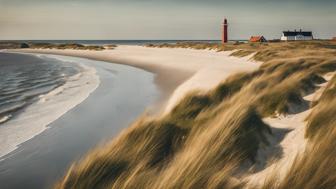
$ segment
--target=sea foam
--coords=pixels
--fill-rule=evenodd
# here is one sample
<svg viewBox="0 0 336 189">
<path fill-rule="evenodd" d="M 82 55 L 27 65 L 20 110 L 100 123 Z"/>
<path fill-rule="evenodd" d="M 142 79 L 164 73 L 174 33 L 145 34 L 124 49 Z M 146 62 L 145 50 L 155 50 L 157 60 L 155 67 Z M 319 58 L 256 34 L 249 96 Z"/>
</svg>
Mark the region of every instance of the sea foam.
<svg viewBox="0 0 336 189">
<path fill-rule="evenodd" d="M 56 120 L 73 108 L 85 100 L 99 85 L 100 81 L 99 77 L 96 73 L 96 69 L 94 67 L 90 67 L 80 63 L 68 62 L 71 64 L 77 64 L 80 69 L 80 72 L 68 78 L 66 83 L 44 95 L 40 95 L 38 101 L 29 106 L 17 117 L 1 125 L 0 130 L 0 157 L 2 157 L 18 148 L 19 145 L 29 140 L 38 135 L 47 129 L 49 124 Z M 59 60 L 64 61 L 64 57 Z M 52 56 L 54 58 L 58 57 Z"/>
</svg>

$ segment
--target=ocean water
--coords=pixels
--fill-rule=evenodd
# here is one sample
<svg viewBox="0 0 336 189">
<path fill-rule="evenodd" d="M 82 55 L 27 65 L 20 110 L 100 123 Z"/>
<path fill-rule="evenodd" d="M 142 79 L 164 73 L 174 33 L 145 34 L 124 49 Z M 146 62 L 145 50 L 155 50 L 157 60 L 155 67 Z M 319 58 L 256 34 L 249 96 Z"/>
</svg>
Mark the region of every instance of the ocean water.
<svg viewBox="0 0 336 189">
<path fill-rule="evenodd" d="M 84 69 L 74 76 L 68 79 L 66 83 L 58 88 L 63 88 L 62 93 L 53 93 L 56 89 L 45 95 L 46 101 L 39 101 L 31 105 L 18 117 L 0 126 L 0 157 L 2 150 L 11 152 L 0 158 L 0 189 L 20 189 L 25 188 L 39 189 L 52 188 L 57 181 L 61 178 L 72 163 L 82 157 L 93 148 L 110 140 L 126 128 L 146 110 L 159 99 L 160 92 L 155 84 L 155 75 L 146 71 L 128 66 L 73 57 L 50 55 L 42 55 L 42 58 L 56 59 L 68 64 L 74 64 Z M 85 100 L 78 103 L 66 112 L 58 110 L 78 99 L 78 93 L 84 93 L 85 97 L 89 89 L 91 91 Z M 40 121 L 46 119 L 52 120 L 45 129 L 44 123 L 38 125 Z M 95 78 L 99 78 L 99 85 L 94 89 L 87 85 L 95 85 Z M 48 119 L 52 116 L 58 112 L 62 114 L 56 119 Z"/>
<path fill-rule="evenodd" d="M 0 52 L 0 126 L 19 115 L 25 108 L 39 99 L 39 96 L 45 94 L 62 85 L 66 82 L 66 79 L 76 74 L 78 71 L 76 67 L 65 64 L 58 60 L 44 57 L 40 57 L 29 55 L 5 53 Z"/>
<path fill-rule="evenodd" d="M 216 43 L 220 43 L 220 40 L 15 40 L 11 42 L 19 42 L 46 43 L 52 43 L 56 44 L 65 43 L 75 43 L 89 45 L 105 45 L 109 44 L 122 45 L 136 45 L 155 44 L 169 43 L 186 42 L 203 42 Z"/>
</svg>

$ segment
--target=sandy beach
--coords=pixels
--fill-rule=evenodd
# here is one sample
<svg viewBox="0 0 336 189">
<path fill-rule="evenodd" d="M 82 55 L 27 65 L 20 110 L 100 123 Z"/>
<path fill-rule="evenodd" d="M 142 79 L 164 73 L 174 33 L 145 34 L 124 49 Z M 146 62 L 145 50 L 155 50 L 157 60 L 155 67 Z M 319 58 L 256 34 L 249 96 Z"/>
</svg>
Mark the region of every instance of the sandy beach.
<svg viewBox="0 0 336 189">
<path fill-rule="evenodd" d="M 162 92 L 160 107 L 164 107 L 162 111 L 167 112 L 187 93 L 194 90 L 207 90 L 213 88 L 221 82 L 227 77 L 235 73 L 246 71 L 251 71 L 257 69 L 261 64 L 250 60 L 251 56 L 240 58 L 229 56 L 233 51 L 221 52 L 217 52 L 214 50 L 203 50 L 185 49 L 179 48 L 175 49 L 165 48 L 153 48 L 138 46 L 133 46 L 121 45 L 112 50 L 97 51 L 83 50 L 74 50 L 36 49 L 28 49 L 18 50 L 23 52 L 61 55 L 79 57 L 115 63 L 128 65 L 146 70 L 156 74 L 155 80 Z"/>
<path fill-rule="evenodd" d="M 82 72 L 81 78 L 85 85 L 80 87 L 81 82 L 71 81 L 61 87 L 72 87 L 71 90 L 64 90 L 62 95 L 47 94 L 41 98 L 44 102 L 33 104 L 30 109 L 37 110 L 26 116 L 19 116 L 15 123 L 26 120 L 26 124 L 22 123 L 16 126 L 14 123 L 9 127 L 1 127 L 2 136 L 9 135 L 0 139 L 2 142 L 1 148 L 7 144 L 8 150 L 12 152 L 2 157 L 0 163 L 0 189 L 31 188 L 49 188 L 61 177 L 71 164 L 72 162 L 88 153 L 91 149 L 109 140 L 118 134 L 142 114 L 158 99 L 160 94 L 154 82 L 154 74 L 146 71 L 128 66 L 108 63 L 106 62 L 89 60 L 80 58 L 49 55 L 41 55 L 51 58 L 59 59 L 66 62 L 71 62 L 89 68 L 88 72 L 95 73 L 92 78 L 89 73 Z M 95 86 L 95 79 L 99 79 L 99 85 L 86 99 L 86 89 Z M 52 121 L 49 125 L 45 125 L 46 121 Z M 7 138 L 12 140 L 3 141 Z M 31 124 L 27 124 L 28 120 Z"/>
<path fill-rule="evenodd" d="M 212 125 L 213 127 L 197 136 L 197 140 L 187 143 L 195 152 L 207 158 L 209 154 L 202 154 L 211 146 L 219 151 L 213 152 L 214 158 L 206 162 L 216 161 L 216 155 L 220 153 L 225 145 L 229 145 L 234 135 L 224 135 L 225 140 L 221 137 L 217 139 L 223 143 L 213 142 L 213 137 L 218 137 L 218 133 L 233 132 L 229 129 L 244 129 L 245 124 L 263 127 L 269 131 L 259 131 L 263 134 L 252 137 L 244 136 L 246 140 L 254 141 L 258 146 L 253 152 L 251 161 L 245 161 L 239 168 L 239 172 L 243 175 L 240 179 L 244 180 L 248 186 L 257 187 L 261 186 L 275 170 L 280 173 L 278 179 L 283 180 L 293 164 L 307 149 L 309 139 L 306 139 L 307 117 L 317 109 L 309 106 L 317 100 L 333 80 L 334 72 L 333 68 L 334 62 L 327 59 L 308 59 L 288 58 L 291 50 L 280 59 L 260 59 L 265 57 L 258 54 L 254 56 L 256 52 L 242 58 L 231 56 L 232 51 L 198 50 L 192 49 L 168 47 L 160 48 L 136 46 L 127 46 L 121 45 L 112 50 L 95 51 L 85 50 L 21 49 L 16 51 L 21 52 L 60 55 L 70 57 L 78 57 L 125 65 L 142 69 L 154 74 L 153 80 L 161 93 L 159 101 L 154 108 L 155 112 L 159 114 L 153 122 L 151 116 L 145 121 L 136 122 L 118 137 L 128 136 L 129 132 L 134 136 L 147 136 L 151 139 L 155 136 L 167 137 L 166 140 L 172 140 L 164 129 L 182 135 L 178 129 L 182 127 L 194 129 L 193 124 L 200 124 L 205 126 Z M 172 169 L 177 173 L 181 173 L 179 169 L 191 159 L 190 150 L 183 151 L 185 158 L 177 159 Z M 246 72 L 243 79 L 236 75 L 233 82 L 228 81 L 220 87 L 207 93 L 206 91 L 215 88 L 229 76 L 241 72 Z M 114 146 L 98 149 L 99 153 L 109 157 L 115 151 Z M 197 95 L 178 103 L 186 94 L 195 90 L 202 90 L 204 95 Z M 89 160 L 84 162 L 96 167 L 96 154 L 92 153 L 87 156 Z M 310 69 L 315 72 L 308 72 L 303 65 L 300 71 L 295 71 L 295 66 L 303 64 L 315 65 Z M 182 116 L 195 116 L 199 108 L 201 111 L 199 119 L 192 120 L 186 119 Z M 127 140 L 134 141 L 131 137 L 124 140 L 118 138 L 114 139 L 120 146 Z M 144 139 L 146 146 L 134 147 L 136 155 L 139 149 L 147 150 L 147 139 Z M 219 101 L 224 103 L 216 102 L 216 97 L 223 98 L 222 95 L 227 95 L 228 101 Z M 154 134 L 143 133 L 142 127 L 148 127 L 150 131 L 154 130 Z M 243 99 L 249 95 L 252 102 L 243 103 Z M 228 107 L 212 109 L 207 104 Z M 267 57 L 272 50 L 267 50 L 260 54 Z M 138 85 L 139 91 L 146 91 L 145 85 Z M 209 123 L 203 123 L 202 116 L 208 116 Z M 238 85 L 243 87 L 234 92 L 232 98 L 230 94 Z M 217 123 L 212 123 L 213 115 L 218 116 Z M 198 137 L 203 137 L 210 142 L 205 144 Z M 264 61 L 262 68 L 260 63 L 251 59 L 253 55 L 255 60 Z M 173 111 L 169 111 L 177 104 L 182 105 Z M 176 178 L 176 175 L 170 175 L 171 171 L 168 169 L 167 176 Z M 123 149 L 128 153 L 130 146 L 126 145 Z M 253 143 L 249 142 L 245 148 L 249 149 Z M 153 144 L 156 148 L 158 142 L 153 139 Z M 245 80 L 253 81 L 244 86 Z M 266 141 L 258 141 L 257 138 L 264 138 Z M 279 82 L 279 77 L 283 75 L 283 81 Z M 203 169 L 208 169 L 205 162 Z M 236 107 L 229 103 L 237 103 Z M 106 161 L 114 161 L 112 157 Z M 182 175 L 177 178 L 184 179 Z M 189 132 L 195 135 L 199 133 Z M 248 120 L 247 124 L 243 120 Z M 198 167 L 198 163 L 193 166 Z M 91 169 L 87 172 L 91 174 Z M 161 179 L 157 182 L 162 183 Z M 249 73 L 256 70 L 257 72 Z"/>
<path fill-rule="evenodd" d="M 1 24 L 0 35 L 0 189 L 44 188 L 65 189 L 266 189 L 336 189 L 336 22 L 336 0 L 322 0 L 317 3 L 310 0 L 281 2 L 276 0 L 262 1 L 171 1 L 167 0 L 151 1 L 128 0 L 124 1 L 103 1 L 0 0 L 0 20 Z"/>
</svg>

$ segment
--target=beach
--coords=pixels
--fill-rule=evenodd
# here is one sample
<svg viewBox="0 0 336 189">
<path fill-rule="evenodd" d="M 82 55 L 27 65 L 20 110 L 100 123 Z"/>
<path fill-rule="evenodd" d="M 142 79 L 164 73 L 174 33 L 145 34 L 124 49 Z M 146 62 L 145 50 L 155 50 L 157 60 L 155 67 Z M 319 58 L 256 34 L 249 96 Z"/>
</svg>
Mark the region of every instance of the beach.
<svg viewBox="0 0 336 189">
<path fill-rule="evenodd" d="M 61 88 L 65 94 L 56 94 L 62 90 L 56 89 L 41 98 L 45 106 L 38 106 L 42 103 L 31 104 L 31 108 L 39 110 L 37 111 L 28 111 L 40 115 L 40 117 L 34 117 L 26 122 L 21 124 L 21 130 L 17 130 L 17 126 L 11 127 L 6 127 L 11 131 L 10 136 L 20 136 L 25 139 L 32 138 L 24 142 L 17 140 L 13 142 L 10 149 L 12 152 L 2 157 L 2 161 L 0 161 L 0 178 L 1 188 L 50 188 L 57 180 L 61 178 L 72 162 L 83 156 L 95 147 L 105 143 L 118 134 L 142 114 L 149 110 L 159 97 L 160 93 L 157 88 L 154 82 L 154 75 L 146 71 L 128 66 L 84 59 L 80 58 L 49 55 L 39 55 L 68 62 L 70 64 L 79 64 L 87 69 L 88 74 L 81 72 L 83 76 L 78 76 L 84 83 L 75 80 L 68 82 Z M 27 116 L 20 118 L 20 115 L 17 119 L 22 120 Z M 47 125 L 43 125 L 46 121 L 51 122 Z M 70 90 L 66 88 L 72 86 Z"/>
<path fill-rule="evenodd" d="M 258 189 L 336 189 L 336 22 L 336 0 L 323 0 L 316 2 L 306 0 L 282 2 L 274 0 L 265 1 L 174 1 L 104 0 L 100 1 L 0 0 L 0 119 L 0 189 L 44 188 L 66 189 Z"/>
<path fill-rule="evenodd" d="M 161 99 L 159 105 L 163 112 L 167 112 L 187 93 L 194 90 L 208 90 L 213 88 L 223 81 L 230 75 L 236 73 L 257 70 L 261 63 L 250 60 L 253 55 L 247 57 L 241 58 L 230 56 L 233 51 L 222 52 L 218 52 L 214 50 L 201 50 L 177 48 L 178 49 L 162 48 L 152 48 L 140 46 L 120 45 L 112 50 L 97 51 L 81 50 L 74 50 L 68 49 L 64 50 L 46 49 L 29 49 L 17 50 L 20 52 L 63 55 L 86 58 L 128 65 L 140 68 L 156 74 L 155 81 L 162 92 Z"/>
<path fill-rule="evenodd" d="M 70 95 L 62 95 L 63 99 L 51 98 L 56 94 L 71 84 L 71 82 L 43 96 L 40 102 L 54 104 L 54 100 L 64 102 L 56 105 L 61 106 L 55 114 L 40 110 L 34 112 L 46 112 L 46 116 L 41 117 L 40 126 L 36 127 L 32 125 L 27 128 L 31 134 L 25 134 L 22 140 L 18 140 L 12 144 L 6 153 L 16 150 L 3 158 L 5 159 L 0 164 L 0 182 L 6 181 L 4 188 L 18 188 L 25 186 L 37 188 L 50 186 L 60 177 L 72 162 L 87 153 L 90 149 L 111 139 L 128 126 L 138 117 L 145 112 L 158 114 L 157 112 L 167 113 L 187 92 L 194 90 L 207 90 L 216 86 L 228 76 L 234 73 L 253 70 L 259 68 L 259 63 L 250 61 L 246 58 L 237 58 L 228 56 L 230 52 L 220 53 L 215 51 L 205 50 L 200 51 L 188 49 L 160 49 L 137 46 L 121 46 L 113 50 L 99 51 L 53 50 L 41 50 L 31 49 L 18 51 L 22 53 L 31 53 L 58 59 L 67 62 L 80 62 L 80 66 L 86 69 L 92 75 L 83 78 L 81 83 L 89 83 L 86 87 L 91 90 L 85 90 L 81 87 L 76 87 L 72 94 L 77 93 L 78 98 L 72 97 L 68 99 L 69 103 L 65 106 L 65 98 Z M 52 107 L 56 110 L 55 105 L 39 107 L 37 103 L 37 108 L 44 108 Z M 8 127 L 10 132 L 16 127 Z M 105 62 L 115 63 L 124 65 L 109 64 Z M 81 91 L 88 91 L 85 93 L 78 93 Z M 29 173 L 34 169 L 34 174 Z M 143 71 L 139 67 L 150 72 Z M 45 123 L 49 123 L 47 128 Z"/>
<path fill-rule="evenodd" d="M 69 77 L 65 83 L 47 93 L 39 95 L 38 100 L 25 108 L 16 118 L 1 125 L 0 130 L 0 158 L 13 151 L 22 143 L 30 139 L 43 132 L 47 127 L 51 123 L 82 102 L 98 87 L 100 82 L 95 69 L 86 65 L 75 63 L 67 63 L 70 64 L 74 64 L 74 66 L 78 66 L 79 72 L 73 76 Z"/>
<path fill-rule="evenodd" d="M 104 162 L 114 162 L 119 154 L 128 154 L 132 148 L 135 155 L 119 158 L 124 160 L 130 165 L 145 154 L 148 161 L 157 161 L 151 157 L 151 153 L 147 154 L 151 144 L 158 154 L 174 153 L 175 142 L 181 145 L 185 142 L 187 148 L 181 148 L 183 156 L 176 154 L 177 158 L 162 175 L 154 175 L 168 178 L 165 182 L 170 182 L 170 176 L 184 180 L 182 175 L 177 177 L 169 173 L 183 173 L 178 169 L 189 169 L 183 165 L 190 163 L 193 158 L 199 155 L 206 157 L 194 161 L 204 161 L 202 170 L 207 170 L 207 162 L 223 161 L 215 157 L 225 149 L 230 149 L 231 142 L 235 137 L 238 142 L 247 142 L 244 149 L 240 149 L 241 144 L 235 146 L 248 156 L 236 169 L 238 175 L 232 175 L 232 184 L 239 183 L 239 179 L 244 180 L 248 186 L 259 187 L 268 179 L 267 175 L 273 174 L 275 169 L 279 170 L 279 180 L 284 179 L 291 167 L 309 148 L 309 141 L 306 137 L 307 118 L 319 109 L 309 105 L 317 102 L 321 95 L 328 98 L 328 95 L 322 95 L 333 81 L 334 73 L 334 61 L 328 59 L 331 52 L 327 48 L 324 52 L 327 56 L 319 59 L 291 58 L 287 58 L 294 53 L 288 49 L 281 58 L 269 56 L 274 49 L 255 51 L 223 51 L 209 50 L 209 44 L 202 49 L 182 48 L 177 45 L 149 47 L 121 45 L 111 50 L 95 51 L 89 50 L 57 49 L 26 49 L 14 50 L 18 52 L 59 55 L 70 58 L 77 57 L 129 66 L 147 71 L 152 74 L 154 82 L 160 93 L 146 113 L 131 124 L 123 127 L 123 131 L 118 135 L 113 134 L 108 137 L 113 142 L 97 148 L 86 156 L 84 160 L 79 160 L 79 164 L 73 164 L 76 168 L 67 170 L 68 172 L 84 174 L 91 174 L 91 167 L 100 166 L 100 157 L 107 158 Z M 233 133 L 242 133 L 259 126 L 259 130 L 241 138 Z M 146 91 L 146 85 L 136 85 L 139 91 Z M 208 128 L 201 132 L 193 131 L 202 128 L 198 125 Z M 275 44 L 276 49 L 288 44 Z M 192 175 L 204 172 L 187 172 Z M 212 155 L 213 161 L 207 159 L 208 155 Z M 160 178 L 157 183 L 160 187 L 162 182 Z M 71 180 L 66 177 L 63 184 Z M 259 44 L 265 49 L 268 45 Z M 301 47 L 302 44 L 289 44 Z M 303 49 L 300 53 L 309 53 Z M 198 163 L 193 164 L 198 170 Z M 106 182 L 114 181 L 107 178 Z M 160 163 L 165 164 L 164 158 Z M 304 69 L 311 69 L 311 73 Z M 200 93 L 191 93 L 198 90 Z M 305 67 L 300 64 L 310 65 Z M 184 98 L 188 93 L 192 94 Z M 184 137 L 190 137 L 189 141 Z M 223 134 L 222 138 L 218 133 Z"/>
</svg>

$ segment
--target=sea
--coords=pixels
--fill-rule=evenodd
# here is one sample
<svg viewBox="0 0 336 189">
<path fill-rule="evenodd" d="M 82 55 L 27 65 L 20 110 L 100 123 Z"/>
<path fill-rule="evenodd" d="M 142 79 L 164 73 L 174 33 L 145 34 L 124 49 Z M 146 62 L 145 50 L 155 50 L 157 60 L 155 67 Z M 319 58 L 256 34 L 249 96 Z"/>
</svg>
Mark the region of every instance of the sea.
<svg viewBox="0 0 336 189">
<path fill-rule="evenodd" d="M 19 115 L 30 105 L 38 100 L 40 96 L 49 92 L 65 83 L 68 78 L 78 73 L 79 70 L 73 65 L 66 64 L 56 59 L 51 59 L 51 58 L 28 55 L 0 52 L 0 126 Z"/>
<path fill-rule="evenodd" d="M 106 45 L 110 44 L 121 45 L 136 45 L 155 44 L 161 44 L 166 43 L 171 44 L 179 42 L 199 42 L 216 43 L 220 43 L 220 40 L 13 40 L 9 41 L 0 41 L 1 42 L 17 42 L 36 43 L 51 43 L 55 44 L 74 43 L 88 45 Z M 234 40 L 237 41 L 245 41 L 243 40 Z"/>
<path fill-rule="evenodd" d="M 31 55 L 24 55 L 1 52 L 0 50 L 0 125 L 14 118 L 28 106 L 36 101 L 40 95 L 47 93 L 56 88 L 62 85 L 67 81 L 65 80 L 78 72 L 74 65 L 65 64 L 58 60 L 44 57 L 39 57 Z M 45 43 L 61 44 L 66 43 L 75 43 L 87 45 L 105 45 L 109 44 L 122 45 L 134 45 L 157 44 L 161 44 L 166 43 L 171 44 L 179 42 L 196 42 L 219 43 L 219 40 L 21 40 L 1 41 L 0 42 L 10 42 Z"/>
<path fill-rule="evenodd" d="M 132 123 L 159 98 L 160 92 L 155 84 L 155 74 L 133 67 L 113 63 L 59 55 L 37 55 L 0 53 L 0 77 L 2 110 L 6 116 L 10 115 L 10 119 L 0 125 L 0 189 L 17 189 L 26 188 L 39 189 L 52 188 L 57 181 L 63 176 L 72 163 L 78 160 L 95 147 L 109 141 Z"/>
</svg>

